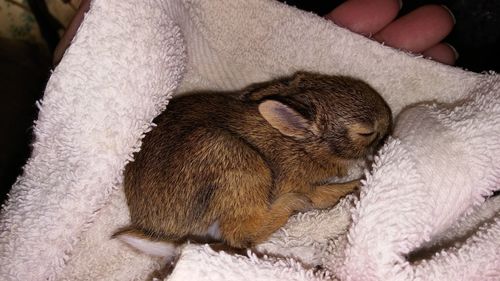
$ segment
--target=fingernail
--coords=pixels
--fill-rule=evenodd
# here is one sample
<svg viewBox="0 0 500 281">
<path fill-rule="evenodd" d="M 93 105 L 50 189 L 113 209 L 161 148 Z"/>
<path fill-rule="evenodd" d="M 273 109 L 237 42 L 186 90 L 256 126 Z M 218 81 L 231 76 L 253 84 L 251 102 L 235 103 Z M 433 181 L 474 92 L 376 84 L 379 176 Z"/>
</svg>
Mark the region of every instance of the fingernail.
<svg viewBox="0 0 500 281">
<path fill-rule="evenodd" d="M 448 43 L 444 43 L 447 45 L 451 48 L 454 53 L 455 57 L 455 61 L 456 60 L 459 58 L 459 54 L 457 50 L 452 45 Z"/>
<path fill-rule="evenodd" d="M 447 6 L 443 5 L 440 5 L 445 9 L 446 9 L 451 16 L 454 24 L 456 24 L 456 19 L 453 13 Z"/>
<path fill-rule="evenodd" d="M 400 9 L 398 10 L 401 10 L 403 6 L 403 0 L 399 0 L 399 5 Z"/>
</svg>

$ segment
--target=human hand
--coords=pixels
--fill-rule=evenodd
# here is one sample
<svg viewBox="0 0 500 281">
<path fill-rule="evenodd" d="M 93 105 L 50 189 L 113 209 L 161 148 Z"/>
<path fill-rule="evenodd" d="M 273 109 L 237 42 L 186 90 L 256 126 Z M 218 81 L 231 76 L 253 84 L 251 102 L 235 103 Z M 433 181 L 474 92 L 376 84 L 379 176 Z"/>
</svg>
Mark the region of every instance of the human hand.
<svg viewBox="0 0 500 281">
<path fill-rule="evenodd" d="M 453 65 L 458 57 L 458 53 L 451 45 L 441 42 L 451 31 L 455 23 L 454 17 L 450 11 L 443 6 L 435 5 L 429 5 L 423 6 L 397 19 L 395 19 L 401 7 L 401 2 L 397 0 L 348 0 L 336 8 L 325 16 L 340 26 L 342 26 L 354 32 L 359 33 L 384 43 L 392 47 L 424 55 L 442 63 Z"/>
</svg>

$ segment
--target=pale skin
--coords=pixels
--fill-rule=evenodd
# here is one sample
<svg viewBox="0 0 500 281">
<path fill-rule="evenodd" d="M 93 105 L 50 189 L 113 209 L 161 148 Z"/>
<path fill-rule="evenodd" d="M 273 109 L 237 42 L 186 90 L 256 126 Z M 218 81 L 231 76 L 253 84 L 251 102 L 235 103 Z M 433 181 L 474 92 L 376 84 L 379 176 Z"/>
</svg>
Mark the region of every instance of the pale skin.
<svg viewBox="0 0 500 281">
<path fill-rule="evenodd" d="M 372 39 L 390 46 L 417 54 L 421 54 L 436 61 L 446 64 L 453 65 L 458 57 L 456 50 L 450 45 L 441 41 L 450 33 L 455 23 L 454 17 L 448 9 L 443 6 L 435 5 L 425 5 L 397 19 L 396 18 L 401 6 L 399 0 L 348 0 L 326 15 L 326 18 L 354 32 L 362 34 Z M 82 0 L 82 3 L 54 52 L 53 64 L 57 65 L 74 36 L 90 6 L 90 0 Z"/>
</svg>

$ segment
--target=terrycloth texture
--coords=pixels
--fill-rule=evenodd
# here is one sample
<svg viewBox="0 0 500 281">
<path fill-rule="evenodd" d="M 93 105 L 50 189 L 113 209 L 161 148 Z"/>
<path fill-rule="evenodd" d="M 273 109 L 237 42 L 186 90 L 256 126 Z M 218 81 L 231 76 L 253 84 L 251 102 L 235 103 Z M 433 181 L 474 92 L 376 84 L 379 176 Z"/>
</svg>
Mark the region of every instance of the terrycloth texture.
<svg viewBox="0 0 500 281">
<path fill-rule="evenodd" d="M 227 90 L 240 88 L 245 85 L 302 70 L 354 76 L 367 81 L 382 94 L 396 114 L 409 105 L 423 101 L 450 102 L 454 104 L 410 106 L 399 118 L 394 136 L 383 149 L 366 181 L 360 200 L 348 197 L 331 210 L 310 212 L 293 217 L 285 228 L 276 233 L 257 250 L 274 256 L 230 256 L 199 245 L 186 245 L 169 280 L 327 280 L 335 278 L 342 280 L 498 280 L 500 276 L 500 198 L 482 199 L 499 187 L 500 127 L 500 79 L 497 75 L 475 74 L 396 51 L 343 29 L 312 14 L 302 12 L 273 1 L 222 0 L 214 1 L 190 0 L 95 0 L 72 45 L 50 78 L 35 129 L 36 138 L 33 155 L 11 193 L 0 218 L 0 280 L 144 280 L 162 266 L 159 261 L 140 254 L 109 238 L 115 230 L 128 223 L 128 212 L 121 187 L 123 167 L 140 145 L 140 138 L 150 127 L 151 121 L 165 106 L 170 95 L 198 89 Z"/>
<path fill-rule="evenodd" d="M 455 105 L 420 105 L 402 112 L 394 133 L 395 139 L 389 141 L 376 162 L 373 175 L 368 175 L 367 183 L 353 216 L 353 222 L 348 234 L 348 245 L 340 261 L 332 263 L 341 280 L 489 280 L 500 280 L 500 230 L 499 199 L 495 199 L 497 203 L 491 206 L 497 213 L 487 215 L 466 233 L 462 233 L 452 241 L 456 244 L 428 260 L 421 260 L 415 251 L 432 247 L 438 242 L 437 248 L 450 244 L 449 238 L 443 236 L 450 235 L 450 228 L 463 228 L 467 221 L 461 218 L 479 205 L 498 188 L 500 181 L 500 165 L 498 161 L 500 152 L 500 79 L 491 77 L 472 92 L 469 98 Z M 415 256 L 416 261 L 412 264 L 407 256 Z"/>
</svg>

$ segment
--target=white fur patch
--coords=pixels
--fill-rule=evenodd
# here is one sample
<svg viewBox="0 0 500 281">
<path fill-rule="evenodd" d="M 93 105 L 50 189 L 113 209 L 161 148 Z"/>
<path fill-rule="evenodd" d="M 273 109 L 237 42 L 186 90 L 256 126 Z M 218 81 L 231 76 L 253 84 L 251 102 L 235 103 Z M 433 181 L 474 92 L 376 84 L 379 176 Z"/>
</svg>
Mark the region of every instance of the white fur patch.
<svg viewBox="0 0 500 281">
<path fill-rule="evenodd" d="M 216 240 L 222 239 L 221 238 L 221 234 L 220 230 L 219 221 L 215 221 L 212 225 L 211 224 L 207 230 L 207 235 Z"/>
<path fill-rule="evenodd" d="M 163 257 L 168 260 L 173 259 L 177 254 L 177 247 L 173 244 L 168 242 L 162 241 L 153 241 L 146 238 L 139 237 L 127 234 L 119 235 L 115 238 L 127 244 L 133 248 L 143 253 L 150 255 L 159 257 Z"/>
<path fill-rule="evenodd" d="M 351 160 L 349 166 L 346 177 L 336 177 L 336 176 L 328 178 L 322 181 L 322 182 L 327 183 L 343 183 L 358 179 L 363 177 L 366 168 L 368 168 L 367 165 L 367 160 L 363 159 L 360 159 L 356 160 Z M 368 159 L 368 163 L 372 160 Z"/>
</svg>

